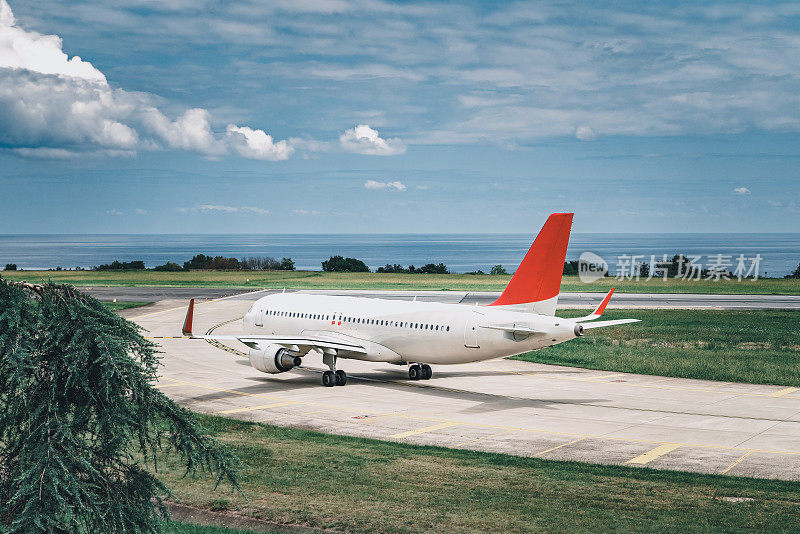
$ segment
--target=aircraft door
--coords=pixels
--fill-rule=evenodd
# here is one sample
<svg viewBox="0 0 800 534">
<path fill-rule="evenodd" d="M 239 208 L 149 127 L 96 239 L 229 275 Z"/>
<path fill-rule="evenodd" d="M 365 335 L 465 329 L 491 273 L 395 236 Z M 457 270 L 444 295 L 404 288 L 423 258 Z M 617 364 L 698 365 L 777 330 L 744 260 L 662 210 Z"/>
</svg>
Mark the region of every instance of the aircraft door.
<svg viewBox="0 0 800 534">
<path fill-rule="evenodd" d="M 255 326 L 263 326 L 264 316 L 264 312 L 261 308 L 255 311 L 255 313 L 254 322 Z"/>
<path fill-rule="evenodd" d="M 472 311 L 466 320 L 464 334 L 464 341 L 465 347 L 474 348 L 478 348 L 480 347 L 478 339 L 478 327 L 483 323 L 484 314 L 477 311 Z"/>
</svg>

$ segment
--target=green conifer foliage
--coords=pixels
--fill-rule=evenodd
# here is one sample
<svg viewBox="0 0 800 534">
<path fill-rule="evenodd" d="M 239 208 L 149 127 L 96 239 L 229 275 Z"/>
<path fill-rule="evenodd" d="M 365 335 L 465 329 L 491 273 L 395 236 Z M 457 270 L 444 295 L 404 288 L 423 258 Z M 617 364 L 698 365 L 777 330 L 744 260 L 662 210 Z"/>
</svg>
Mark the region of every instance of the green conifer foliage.
<svg viewBox="0 0 800 534">
<path fill-rule="evenodd" d="M 165 452 L 177 453 L 190 476 L 201 470 L 215 475 L 218 484 L 225 480 L 238 489 L 235 455 L 207 434 L 191 414 L 153 387 L 159 363 L 156 346 L 141 335 L 139 327 L 111 312 L 97 300 L 66 285 L 23 286 L 0 279 L 0 531 L 15 532 L 91 533 L 106 532 L 158 532 L 162 522 L 158 514 L 167 514 L 161 499 L 170 492 L 153 474 Z"/>
</svg>

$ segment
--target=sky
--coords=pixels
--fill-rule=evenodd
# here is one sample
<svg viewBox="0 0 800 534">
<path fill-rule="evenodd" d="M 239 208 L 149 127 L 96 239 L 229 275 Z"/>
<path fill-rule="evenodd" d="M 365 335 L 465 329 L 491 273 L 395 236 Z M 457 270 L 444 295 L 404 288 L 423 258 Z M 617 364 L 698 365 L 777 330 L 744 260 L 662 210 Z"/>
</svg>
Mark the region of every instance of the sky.
<svg viewBox="0 0 800 534">
<path fill-rule="evenodd" d="M 391 2 L 368 0 L 77 0 L 72 2 L 0 0 L 0 233 L 535 233 L 550 212 L 573 211 L 575 232 L 788 232 L 800 226 L 800 3 L 595 2 Z"/>
</svg>

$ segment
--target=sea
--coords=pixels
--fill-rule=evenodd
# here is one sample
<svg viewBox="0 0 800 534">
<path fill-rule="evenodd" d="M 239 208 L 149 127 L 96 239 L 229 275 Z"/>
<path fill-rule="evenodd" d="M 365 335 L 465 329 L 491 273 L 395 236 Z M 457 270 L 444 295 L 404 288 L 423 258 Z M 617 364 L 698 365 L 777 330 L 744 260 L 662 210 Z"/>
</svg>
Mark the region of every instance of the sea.
<svg viewBox="0 0 800 534">
<path fill-rule="evenodd" d="M 502 265 L 510 272 L 514 271 L 535 237 L 525 234 L 289 234 L 274 235 L 254 234 L 123 234 L 60 234 L 56 235 L 0 235 L 0 268 L 12 262 L 21 269 L 88 268 L 117 260 L 124 261 L 141 260 L 150 268 L 170 261 L 180 264 L 198 254 L 239 258 L 253 256 L 290 257 L 299 270 L 320 270 L 322 261 L 335 254 L 360 259 L 372 269 L 388 264 L 421 266 L 427 263 L 444 263 L 451 272 L 489 271 L 493 265 Z M 575 261 L 583 252 L 591 252 L 605 259 L 611 272 L 618 272 L 630 256 L 649 264 L 652 255 L 656 261 L 678 253 L 701 258 L 694 262 L 706 265 L 713 261 L 730 261 L 735 268 L 739 255 L 746 257 L 748 266 L 756 264 L 759 276 L 781 277 L 793 271 L 800 263 L 800 233 L 712 233 L 698 234 L 638 233 L 634 234 L 572 233 L 566 259 Z"/>
</svg>

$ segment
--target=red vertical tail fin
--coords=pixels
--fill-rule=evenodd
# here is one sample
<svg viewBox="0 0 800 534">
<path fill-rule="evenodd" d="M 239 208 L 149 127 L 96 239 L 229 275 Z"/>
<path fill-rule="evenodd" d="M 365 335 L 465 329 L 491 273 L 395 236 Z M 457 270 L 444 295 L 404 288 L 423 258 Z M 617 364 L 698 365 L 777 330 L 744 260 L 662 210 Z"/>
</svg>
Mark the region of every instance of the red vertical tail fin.
<svg viewBox="0 0 800 534">
<path fill-rule="evenodd" d="M 531 311 L 549 315 L 554 315 L 562 277 L 573 217 L 573 213 L 556 213 L 550 215 L 509 283 L 499 298 L 491 306 L 516 306 L 523 305 Z"/>
</svg>

